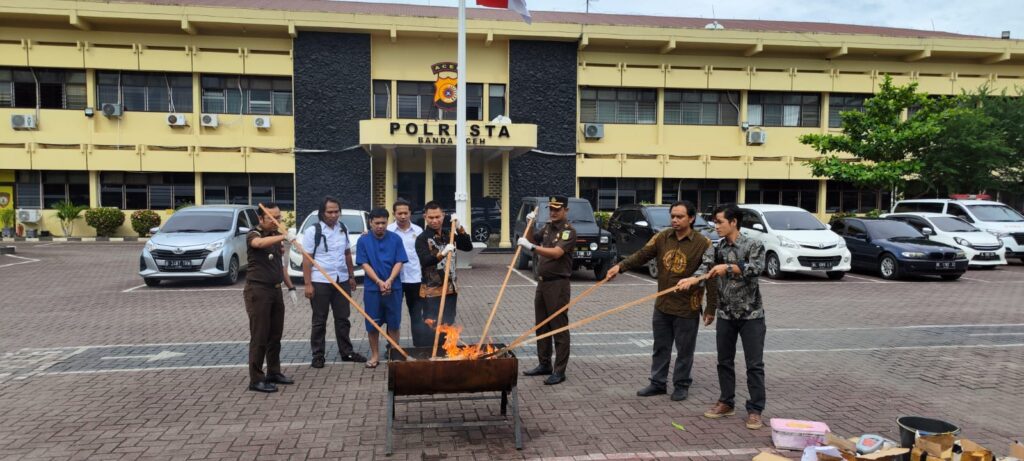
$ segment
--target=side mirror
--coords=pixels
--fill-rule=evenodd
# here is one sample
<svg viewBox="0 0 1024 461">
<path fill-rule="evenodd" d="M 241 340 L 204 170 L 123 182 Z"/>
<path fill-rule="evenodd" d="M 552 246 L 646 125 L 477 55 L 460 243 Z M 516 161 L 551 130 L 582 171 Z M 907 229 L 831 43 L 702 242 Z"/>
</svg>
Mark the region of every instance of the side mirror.
<svg viewBox="0 0 1024 461">
<path fill-rule="evenodd" d="M 153 227 L 149 229 L 150 234 L 153 235 L 157 234 L 159 230 L 159 227 Z"/>
<path fill-rule="evenodd" d="M 251 230 L 250 228 L 246 227 L 239 227 L 237 230 L 238 235 L 243 235 L 248 234 Z"/>
<path fill-rule="evenodd" d="M 646 221 L 641 220 L 636 222 L 635 225 L 639 227 L 649 227 L 649 223 Z"/>
<path fill-rule="evenodd" d="M 935 234 L 932 228 L 928 227 L 923 227 L 921 231 L 924 236 L 926 237 L 931 236 Z"/>
<path fill-rule="evenodd" d="M 752 225 L 752 229 L 762 232 L 764 232 L 765 231 L 765 227 L 761 224 L 760 223 L 756 223 Z"/>
<path fill-rule="evenodd" d="M 832 228 L 831 224 L 825 224 L 825 226 L 827 230 L 831 230 Z"/>
</svg>

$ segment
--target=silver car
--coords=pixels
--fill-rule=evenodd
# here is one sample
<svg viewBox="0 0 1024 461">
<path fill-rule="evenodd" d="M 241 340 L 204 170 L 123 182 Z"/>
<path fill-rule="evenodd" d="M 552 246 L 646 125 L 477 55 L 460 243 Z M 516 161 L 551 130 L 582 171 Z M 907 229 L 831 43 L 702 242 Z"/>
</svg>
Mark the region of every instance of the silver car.
<svg viewBox="0 0 1024 461">
<path fill-rule="evenodd" d="M 237 282 L 240 271 L 244 270 L 247 262 L 246 234 L 259 223 L 255 207 L 239 205 L 202 205 L 185 208 L 175 212 L 164 224 L 162 228 L 150 230 L 153 235 L 144 247 L 140 256 L 140 275 L 148 286 L 157 286 L 163 280 L 206 279 L 218 279 L 229 285 Z"/>
</svg>

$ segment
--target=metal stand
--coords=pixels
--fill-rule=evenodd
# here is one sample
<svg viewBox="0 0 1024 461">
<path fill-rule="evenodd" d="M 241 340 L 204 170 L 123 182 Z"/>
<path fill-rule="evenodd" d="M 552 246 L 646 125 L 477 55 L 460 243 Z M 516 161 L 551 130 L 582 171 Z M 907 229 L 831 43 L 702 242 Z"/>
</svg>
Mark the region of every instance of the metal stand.
<svg viewBox="0 0 1024 461">
<path fill-rule="evenodd" d="M 521 422 L 519 408 L 517 386 L 513 386 L 510 392 L 502 391 L 499 396 L 440 397 L 416 398 L 404 398 L 400 400 L 396 397 L 393 391 L 388 391 L 386 406 L 386 455 L 392 454 L 393 444 L 393 430 L 398 429 L 428 429 L 503 426 L 510 423 L 507 419 L 497 420 L 450 422 L 422 423 L 404 423 L 400 426 L 396 426 L 395 420 L 395 408 L 397 403 L 435 402 L 450 401 L 485 400 L 500 400 L 500 416 L 507 416 L 507 408 L 511 402 L 515 446 L 517 450 L 522 450 Z"/>
</svg>

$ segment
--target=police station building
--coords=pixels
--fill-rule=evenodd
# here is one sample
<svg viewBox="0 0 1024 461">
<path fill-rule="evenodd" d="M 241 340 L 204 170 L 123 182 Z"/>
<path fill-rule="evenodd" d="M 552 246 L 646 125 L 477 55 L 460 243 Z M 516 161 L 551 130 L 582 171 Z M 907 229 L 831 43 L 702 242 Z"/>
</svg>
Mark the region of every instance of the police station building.
<svg viewBox="0 0 1024 461">
<path fill-rule="evenodd" d="M 723 202 L 778 203 L 802 207 L 819 215 L 888 207 L 888 194 L 812 177 L 804 162 L 817 154 L 797 141 L 801 134 L 838 132 L 841 111 L 857 110 L 888 74 L 899 84 L 914 82 L 930 94 L 954 94 L 986 85 L 997 91 L 1024 84 L 1024 46 L 1022 42 L 938 32 L 832 24 L 534 12 L 532 26 L 507 10 L 469 9 L 466 95 L 456 94 L 456 8 L 314 0 L 152 0 L 122 1 L 12 0 L 0 4 L 0 193 L 8 192 L 17 208 L 44 209 L 64 198 L 92 206 L 164 210 L 183 204 L 250 203 L 273 200 L 305 216 L 326 193 L 342 198 L 344 208 L 370 209 L 405 197 L 417 207 L 432 199 L 454 207 L 456 136 L 467 137 L 471 226 L 493 245 L 510 246 L 509 227 L 522 197 L 560 193 L 588 199 L 598 211 L 636 202 L 665 203 L 685 197 L 703 209 Z M 456 133 L 454 105 L 458 97 L 467 99 L 467 132 Z M 44 211 L 43 227 L 60 229 L 50 211 Z"/>
</svg>

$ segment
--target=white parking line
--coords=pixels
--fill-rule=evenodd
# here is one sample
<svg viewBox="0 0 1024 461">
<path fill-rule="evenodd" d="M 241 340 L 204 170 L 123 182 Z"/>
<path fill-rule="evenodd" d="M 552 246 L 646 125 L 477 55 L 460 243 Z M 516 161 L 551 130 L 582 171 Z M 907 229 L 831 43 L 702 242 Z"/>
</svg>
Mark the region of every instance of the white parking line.
<svg viewBox="0 0 1024 461">
<path fill-rule="evenodd" d="M 644 282 L 649 285 L 657 285 L 657 282 L 655 282 L 648 278 L 644 278 L 627 272 L 622 272 L 623 275 L 626 275 L 635 278 Z"/>
<path fill-rule="evenodd" d="M 160 293 L 183 292 L 197 292 L 220 291 L 243 291 L 244 288 L 235 287 L 213 288 L 153 288 L 148 290 L 136 291 L 135 290 L 146 285 L 142 285 L 121 291 L 124 293 Z"/>
<path fill-rule="evenodd" d="M 961 279 L 966 280 L 974 281 L 984 283 L 992 283 L 991 281 L 979 279 L 972 278 L 966 277 L 961 276 Z"/>
<path fill-rule="evenodd" d="M 848 273 L 845 276 L 859 280 L 868 281 L 874 283 L 890 283 L 892 282 L 878 280 L 869 278 L 852 275 Z"/>
<path fill-rule="evenodd" d="M 147 285 L 143 284 L 138 286 L 137 286 L 121 291 L 121 293 L 126 293 L 131 292 L 139 288 L 145 287 Z"/>
<path fill-rule="evenodd" d="M 3 268 L 23 264 L 38 262 L 41 260 L 36 259 L 7 254 L 2 256 L 18 259 L 22 261 L 0 265 L 0 268 Z"/>
<path fill-rule="evenodd" d="M 969 336 L 1024 336 L 1024 332 L 1009 332 L 1005 333 L 981 333 L 969 334 Z"/>
<path fill-rule="evenodd" d="M 537 282 L 531 277 L 526 276 L 517 269 L 513 269 L 513 270 L 516 274 L 530 282 L 533 286 L 537 286 Z"/>
</svg>

